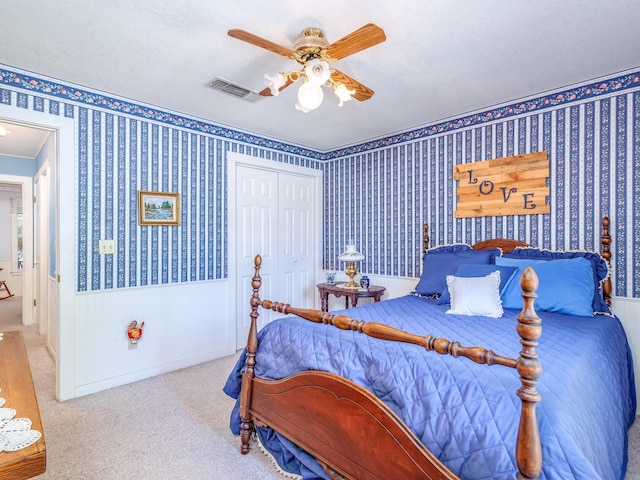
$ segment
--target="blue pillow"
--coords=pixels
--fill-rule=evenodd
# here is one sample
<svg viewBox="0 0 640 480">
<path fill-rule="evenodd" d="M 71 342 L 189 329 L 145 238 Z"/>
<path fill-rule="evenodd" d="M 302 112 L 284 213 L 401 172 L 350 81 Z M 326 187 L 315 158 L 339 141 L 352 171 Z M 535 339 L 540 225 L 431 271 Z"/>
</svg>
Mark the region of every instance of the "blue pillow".
<svg viewBox="0 0 640 480">
<path fill-rule="evenodd" d="M 536 264 L 543 263 L 549 261 L 549 260 L 529 258 L 526 257 L 514 258 L 504 256 L 495 258 L 495 265 L 514 267 L 521 268 L 522 272 L 526 266 L 532 266 Z"/>
<path fill-rule="evenodd" d="M 474 277 L 483 277 L 495 271 L 500 271 L 500 282 L 499 289 L 500 295 L 502 295 L 510 279 L 519 268 L 515 266 L 486 265 L 478 264 L 463 264 L 457 267 L 455 274 L 456 277 L 461 277 L 465 278 Z M 450 295 L 449 290 L 447 287 L 442 293 L 438 302 L 438 304 L 450 304 Z M 500 257 L 498 257 L 494 260 L 497 262 Z"/>
<path fill-rule="evenodd" d="M 518 269 L 510 279 L 514 284 L 513 289 L 520 289 L 517 291 L 521 292 L 520 281 L 521 276 L 524 270 L 528 266 L 535 268 L 533 265 L 546 262 L 549 260 L 522 258 L 511 258 L 504 256 L 495 258 L 496 265 L 508 267 L 515 267 Z M 510 285 L 505 285 L 505 289 L 501 291 L 502 299 L 507 289 Z M 517 308 L 521 308 L 521 306 Z"/>
<path fill-rule="evenodd" d="M 446 279 L 446 275 L 454 275 L 459 265 L 464 264 L 492 264 L 495 258 L 500 255 L 500 249 L 478 250 L 473 250 L 469 245 L 455 245 L 443 247 L 434 248 L 423 255 L 423 267 L 421 277 L 415 289 L 415 293 L 426 296 L 438 296 L 447 288 Z"/>
<path fill-rule="evenodd" d="M 504 255 L 505 258 L 524 258 L 540 260 L 550 260 L 574 258 L 585 258 L 590 262 L 593 270 L 594 294 L 592 305 L 593 313 L 598 314 L 613 315 L 611 310 L 604 300 L 601 282 L 609 275 L 609 268 L 607 263 L 598 253 L 585 251 L 577 251 L 555 252 L 533 248 L 518 248 Z"/>
<path fill-rule="evenodd" d="M 539 311 L 547 311 L 563 313 L 570 315 L 590 317 L 594 314 L 592 306 L 594 287 L 591 264 L 587 259 L 579 257 L 575 258 L 552 260 L 504 259 L 510 263 L 520 262 L 520 266 L 510 282 L 508 283 L 502 296 L 502 303 L 504 308 L 522 309 L 523 304 L 522 293 L 519 280 L 517 281 L 526 267 L 531 266 L 539 278 L 539 285 L 536 292 L 538 296 L 535 300 L 534 307 Z"/>
</svg>

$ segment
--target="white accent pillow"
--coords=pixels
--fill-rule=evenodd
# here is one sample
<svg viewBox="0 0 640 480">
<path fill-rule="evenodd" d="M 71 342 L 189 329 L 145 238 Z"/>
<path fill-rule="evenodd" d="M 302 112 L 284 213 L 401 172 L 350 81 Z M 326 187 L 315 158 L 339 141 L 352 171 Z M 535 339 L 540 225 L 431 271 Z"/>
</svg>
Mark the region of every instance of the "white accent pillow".
<svg viewBox="0 0 640 480">
<path fill-rule="evenodd" d="M 484 316 L 498 318 L 503 315 L 503 310 L 500 295 L 500 271 L 495 271 L 488 275 L 483 277 L 458 277 L 451 275 L 446 276 L 447 284 L 451 299 L 450 303 L 451 307 L 446 313 L 451 314 Z"/>
</svg>

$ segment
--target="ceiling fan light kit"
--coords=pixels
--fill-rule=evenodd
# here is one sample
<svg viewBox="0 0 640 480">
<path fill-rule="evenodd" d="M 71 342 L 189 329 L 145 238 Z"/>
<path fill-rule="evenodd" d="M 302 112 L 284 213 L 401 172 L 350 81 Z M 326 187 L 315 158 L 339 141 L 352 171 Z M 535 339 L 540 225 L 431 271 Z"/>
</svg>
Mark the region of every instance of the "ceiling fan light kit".
<svg viewBox="0 0 640 480">
<path fill-rule="evenodd" d="M 322 103 L 324 95 L 321 87 L 333 88 L 334 92 L 339 98 L 339 106 L 342 106 L 345 101 L 349 101 L 355 93 L 355 89 L 350 90 L 341 82 L 337 82 L 331 78 L 332 72 L 327 61 L 319 58 L 313 58 L 305 63 L 303 69 L 286 72 L 281 72 L 272 76 L 265 74 L 266 85 L 273 96 L 277 96 L 281 90 L 286 86 L 287 82 L 293 83 L 303 78 L 303 82 L 298 91 L 298 103 L 295 105 L 297 110 L 307 113 L 319 107 Z"/>
<path fill-rule="evenodd" d="M 296 109 L 306 113 L 318 108 L 322 103 L 324 96 L 322 87 L 331 88 L 339 99 L 338 107 L 355 97 L 359 101 L 370 99 L 374 91 L 343 73 L 330 67 L 330 63 L 382 42 L 387 38 L 381 28 L 373 24 L 368 24 L 330 45 L 322 30 L 314 27 L 304 29 L 294 43 L 294 51 L 245 31 L 237 29 L 229 30 L 228 35 L 295 60 L 302 65 L 301 69 L 296 69 L 271 76 L 267 74 L 264 77 L 267 87 L 259 93 L 263 96 L 277 96 L 281 90 L 301 79 L 303 81 L 298 91 Z"/>
</svg>

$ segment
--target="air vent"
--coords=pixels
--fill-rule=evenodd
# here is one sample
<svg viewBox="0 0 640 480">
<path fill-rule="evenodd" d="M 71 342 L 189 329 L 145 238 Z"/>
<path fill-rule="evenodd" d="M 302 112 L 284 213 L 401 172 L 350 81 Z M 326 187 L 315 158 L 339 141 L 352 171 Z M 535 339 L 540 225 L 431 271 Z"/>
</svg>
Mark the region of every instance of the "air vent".
<svg viewBox="0 0 640 480">
<path fill-rule="evenodd" d="M 257 92 L 230 82 L 219 77 L 217 77 L 208 83 L 208 86 L 213 89 L 238 97 L 250 102 L 255 102 L 261 99 L 263 97 Z"/>
</svg>

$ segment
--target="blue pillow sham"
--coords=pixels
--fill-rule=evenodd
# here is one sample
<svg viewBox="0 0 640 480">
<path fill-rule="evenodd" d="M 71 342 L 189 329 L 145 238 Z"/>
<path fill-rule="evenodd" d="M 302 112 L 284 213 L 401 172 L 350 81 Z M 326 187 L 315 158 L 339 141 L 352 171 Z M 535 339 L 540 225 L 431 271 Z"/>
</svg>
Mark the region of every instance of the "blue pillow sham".
<svg viewBox="0 0 640 480">
<path fill-rule="evenodd" d="M 501 252 L 499 249 L 479 250 L 475 250 L 466 244 L 455 245 L 440 247 L 429 250 L 423 256 L 423 263 L 422 274 L 418 283 L 415 289 L 415 293 L 424 296 L 432 296 L 437 297 L 447 288 L 446 275 L 454 275 L 459 265 L 466 264 L 483 264 L 488 265 L 494 263 L 494 259 L 499 256 Z"/>
<path fill-rule="evenodd" d="M 488 265 L 476 264 L 463 264 L 458 266 L 454 276 L 459 277 L 467 278 L 474 277 L 483 277 L 488 275 L 495 271 L 500 271 L 500 280 L 499 289 L 501 298 L 509 281 L 514 274 L 519 268 L 515 266 L 503 266 L 492 264 Z M 440 304 L 450 304 L 450 293 L 448 288 L 445 288 L 440 297 L 437 303 Z M 499 257 L 496 257 L 497 262 Z"/>
<path fill-rule="evenodd" d="M 594 313 L 592 306 L 594 291 L 594 286 L 591 263 L 586 259 L 581 257 L 551 260 L 537 260 L 522 258 L 502 258 L 496 259 L 496 264 L 503 265 L 518 266 L 518 270 L 507 285 L 502 296 L 503 308 L 521 309 L 523 305 L 523 300 L 521 296 L 521 288 L 518 280 L 526 267 L 531 266 L 538 276 L 539 282 L 535 304 L 536 310 L 563 313 L 569 315 L 591 317 Z"/>
<path fill-rule="evenodd" d="M 531 260 L 540 260 L 545 261 L 561 259 L 584 258 L 590 262 L 592 269 L 592 276 L 594 284 L 594 293 L 592 301 L 592 310 L 593 314 L 599 314 L 612 315 L 612 311 L 604 300 L 601 282 L 609 275 L 609 268 L 607 263 L 598 253 L 585 251 L 577 251 L 555 252 L 529 247 L 524 248 L 518 248 L 508 253 L 504 254 L 503 258 L 525 258 Z"/>
</svg>

